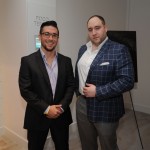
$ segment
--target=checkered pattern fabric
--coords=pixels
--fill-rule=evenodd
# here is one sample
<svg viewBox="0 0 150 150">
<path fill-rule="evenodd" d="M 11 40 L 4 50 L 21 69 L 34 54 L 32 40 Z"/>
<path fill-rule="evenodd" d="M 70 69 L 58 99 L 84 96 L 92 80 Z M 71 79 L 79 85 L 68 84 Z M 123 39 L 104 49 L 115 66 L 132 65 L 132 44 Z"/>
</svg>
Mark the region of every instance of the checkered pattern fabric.
<svg viewBox="0 0 150 150">
<path fill-rule="evenodd" d="M 118 121 L 120 117 L 124 114 L 124 108 L 123 97 L 122 93 L 123 93 L 133 88 L 134 84 L 134 72 L 132 60 L 129 52 L 127 47 L 126 46 L 112 41 L 108 39 L 101 49 L 100 50 L 95 58 L 92 63 L 87 77 L 86 83 L 88 83 L 96 85 L 96 97 L 92 98 L 87 98 L 87 114 L 90 121 L 95 122 L 100 122 L 98 121 L 107 122 L 113 122 Z M 79 51 L 77 63 L 87 48 L 86 45 L 82 45 Z M 78 96 L 78 88 L 79 84 L 78 73 L 77 64 L 76 67 L 75 73 L 76 83 L 76 89 L 77 89 L 76 93 Z"/>
</svg>

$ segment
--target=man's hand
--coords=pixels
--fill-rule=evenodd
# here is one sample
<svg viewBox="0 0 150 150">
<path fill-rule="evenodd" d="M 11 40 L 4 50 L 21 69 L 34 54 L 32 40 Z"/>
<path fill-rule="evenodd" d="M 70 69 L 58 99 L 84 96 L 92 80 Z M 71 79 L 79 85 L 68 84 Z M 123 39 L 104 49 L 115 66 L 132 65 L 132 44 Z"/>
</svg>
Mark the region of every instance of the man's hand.
<svg viewBox="0 0 150 150">
<path fill-rule="evenodd" d="M 54 119 L 59 117 L 63 112 L 61 108 L 62 105 L 51 105 L 47 115 L 48 118 L 53 118 Z"/>
<path fill-rule="evenodd" d="M 88 82 L 84 88 L 83 87 L 83 92 L 86 97 L 95 97 L 96 95 L 96 86 L 92 84 L 88 84 Z"/>
</svg>

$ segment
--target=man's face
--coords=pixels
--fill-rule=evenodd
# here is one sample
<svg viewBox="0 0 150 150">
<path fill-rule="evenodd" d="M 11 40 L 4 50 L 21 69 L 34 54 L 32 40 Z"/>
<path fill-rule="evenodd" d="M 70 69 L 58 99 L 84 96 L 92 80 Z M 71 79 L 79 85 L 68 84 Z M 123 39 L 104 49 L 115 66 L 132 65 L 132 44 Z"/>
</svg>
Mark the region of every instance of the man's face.
<svg viewBox="0 0 150 150">
<path fill-rule="evenodd" d="M 47 51 L 53 51 L 57 45 L 59 36 L 58 37 L 58 32 L 57 28 L 56 28 L 52 26 L 45 26 L 42 31 L 43 32 L 39 35 L 41 42 L 41 48 Z"/>
<path fill-rule="evenodd" d="M 88 29 L 88 34 L 89 38 L 91 41 L 93 45 L 97 47 L 100 43 L 102 43 L 105 38 L 106 38 L 107 34 L 107 29 L 106 25 L 104 25 L 100 19 L 96 17 L 94 17 L 90 19 L 87 25 Z"/>
</svg>

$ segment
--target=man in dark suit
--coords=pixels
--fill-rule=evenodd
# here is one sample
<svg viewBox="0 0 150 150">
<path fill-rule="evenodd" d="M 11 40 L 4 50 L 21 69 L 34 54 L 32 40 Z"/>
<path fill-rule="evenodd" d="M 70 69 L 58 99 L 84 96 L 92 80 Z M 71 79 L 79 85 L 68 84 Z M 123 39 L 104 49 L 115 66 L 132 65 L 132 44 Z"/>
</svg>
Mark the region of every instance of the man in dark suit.
<svg viewBox="0 0 150 150">
<path fill-rule="evenodd" d="M 52 138 L 54 142 L 56 150 L 69 150 L 68 137 L 69 139 L 69 126 L 72 122 L 72 118 L 69 106 L 72 100 L 73 95 L 74 91 L 74 78 L 72 64 L 70 58 L 62 55 L 56 51 L 56 47 L 58 42 L 59 32 L 56 21 L 48 21 L 41 24 L 40 28 L 39 37 L 41 41 L 41 48 L 34 53 L 24 57 L 21 59 L 21 63 L 19 75 L 19 85 L 21 94 L 24 99 L 27 103 L 26 111 L 25 116 L 24 128 L 27 129 L 28 149 L 31 150 L 43 150 L 44 146 L 49 130 L 50 130 Z"/>
<path fill-rule="evenodd" d="M 95 14 L 94 16 L 90 17 L 87 23 L 88 34 L 90 41 L 86 44 L 81 47 L 79 51 L 77 60 L 75 73 L 76 85 L 76 93 L 78 97 L 76 106 L 77 120 L 78 128 L 82 146 L 82 150 L 98 150 L 97 135 L 99 138 L 100 144 L 102 150 L 118 150 L 117 141 L 116 131 L 118 127 L 119 120 L 123 115 L 125 113 L 122 93 L 129 90 L 133 88 L 134 84 L 134 79 L 133 64 L 127 47 L 118 43 L 111 41 L 107 36 L 107 29 L 104 18 Z"/>
</svg>

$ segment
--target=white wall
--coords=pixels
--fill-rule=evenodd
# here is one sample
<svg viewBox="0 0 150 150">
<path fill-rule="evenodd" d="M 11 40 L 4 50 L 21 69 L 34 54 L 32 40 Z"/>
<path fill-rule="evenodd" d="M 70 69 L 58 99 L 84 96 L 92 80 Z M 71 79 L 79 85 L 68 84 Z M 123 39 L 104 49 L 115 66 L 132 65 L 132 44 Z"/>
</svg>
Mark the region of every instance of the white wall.
<svg viewBox="0 0 150 150">
<path fill-rule="evenodd" d="M 25 134 L 24 130 L 22 129 L 24 116 L 24 110 L 25 104 L 21 99 L 18 87 L 18 75 L 20 63 L 20 57 L 25 54 L 25 52 L 27 48 L 27 32 L 26 7 L 26 1 L 15 0 L 11 1 L 7 0 L 1 0 L 1 5 L 3 9 L 2 15 L 3 13 L 2 21 L 4 26 L 3 31 L 1 36 L 3 40 L 3 48 L 1 52 L 1 56 L 2 68 L 1 72 L 2 74 L 1 78 L 3 86 L 1 88 L 3 92 L 3 122 L 3 126 L 7 128 L 15 133 L 19 135 L 24 136 Z"/>
<path fill-rule="evenodd" d="M 150 36 L 149 38 L 150 32 L 149 28 L 150 26 L 150 17 L 149 12 L 150 1 L 148 0 L 140 1 L 142 0 L 130 0 L 129 8 L 129 12 L 128 29 L 136 31 L 137 35 L 137 53 L 138 73 L 138 79 L 137 88 L 132 92 L 134 104 L 137 111 L 138 110 L 144 112 L 150 113 L 150 88 L 149 90 L 150 82 L 150 66 L 149 68 L 150 52 L 149 48 L 150 40 Z"/>
<path fill-rule="evenodd" d="M 149 68 L 144 67 L 148 64 L 148 59 L 150 54 L 149 49 L 149 32 L 148 28 L 150 25 L 148 13 L 148 7 L 150 3 L 148 0 L 143 2 L 139 0 L 126 0 L 128 1 L 120 0 L 115 0 L 115 2 L 110 0 L 93 0 L 95 1 L 87 0 L 82 0 L 78 1 L 72 0 L 56 0 L 56 17 L 60 31 L 60 44 L 59 46 L 60 52 L 72 58 L 73 66 L 75 65 L 78 50 L 80 46 L 86 42 L 87 35 L 86 26 L 87 19 L 92 15 L 97 14 L 104 16 L 108 25 L 109 29 L 114 30 L 126 30 L 128 29 L 137 31 L 138 55 L 138 63 L 139 81 L 137 85 L 137 89 L 134 89 L 132 93 L 133 97 L 134 103 L 137 107 L 137 109 L 142 110 L 141 108 L 146 108 L 149 110 L 150 103 L 148 99 L 149 97 L 149 90 L 148 90 L 150 73 Z M 8 130 L 17 135 L 21 138 L 26 139 L 26 132 L 23 128 L 23 124 L 25 108 L 26 104 L 21 97 L 19 92 L 18 83 L 18 75 L 20 64 L 20 58 L 25 55 L 26 55 L 32 51 L 28 50 L 28 29 L 27 8 L 27 4 L 25 0 L 0 0 L 0 6 L 1 21 L 4 25 L 4 28 L 0 27 L 0 43 L 0 74 L 0 85 L 3 93 L 0 92 L 0 97 L 2 96 L 3 103 L 0 98 L 0 107 L 3 105 L 3 112 L 1 108 L 0 108 L 0 118 L 3 114 L 3 121 L 0 121 L 0 127 L 5 126 Z M 72 109 L 74 120 L 75 122 L 75 97 L 72 104 Z"/>
<path fill-rule="evenodd" d="M 0 130 L 1 130 L 2 125 L 3 127 L 3 108 L 2 93 L 2 59 L 1 58 L 2 58 L 3 44 L 2 39 L 3 39 L 1 35 L 0 37 Z M 3 19 L 2 15 L 3 17 L 3 12 L 2 1 L 0 1 L 0 19 L 1 17 L 0 26 L 0 32 L 2 36 L 3 28 Z"/>
</svg>

